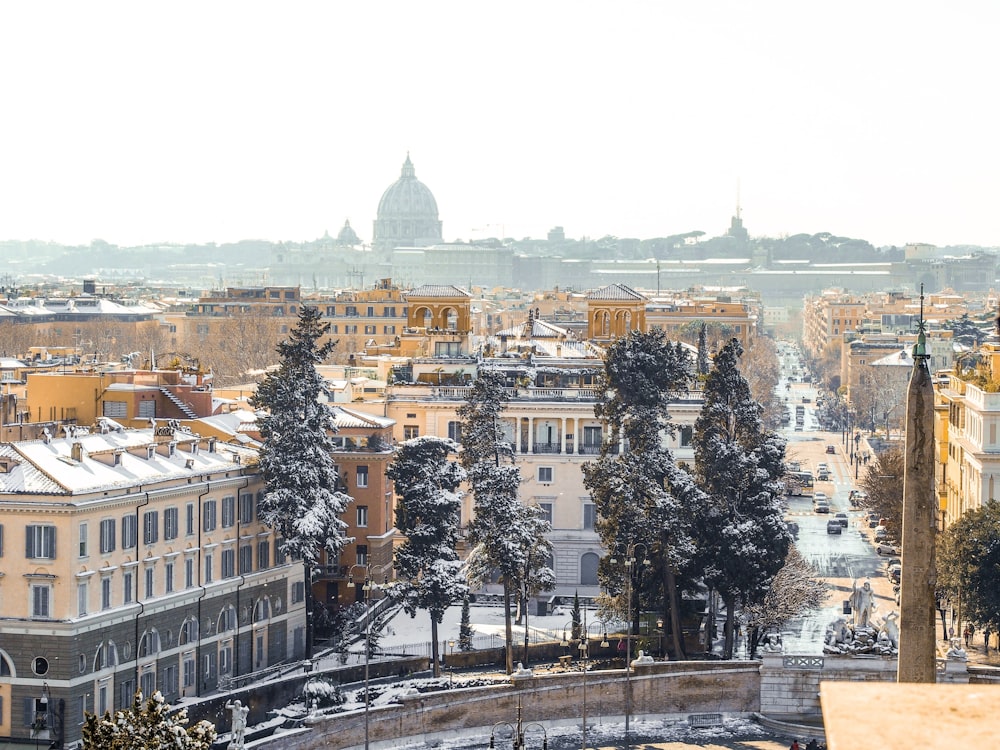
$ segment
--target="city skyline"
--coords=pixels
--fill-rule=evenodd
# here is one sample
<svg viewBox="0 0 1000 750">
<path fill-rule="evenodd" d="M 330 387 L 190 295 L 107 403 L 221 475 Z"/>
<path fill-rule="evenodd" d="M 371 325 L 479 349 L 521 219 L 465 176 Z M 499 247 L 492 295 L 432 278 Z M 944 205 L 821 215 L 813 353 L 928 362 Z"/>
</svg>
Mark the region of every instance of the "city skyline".
<svg viewBox="0 0 1000 750">
<path fill-rule="evenodd" d="M 751 236 L 828 232 L 868 240 L 878 246 L 908 243 L 1000 245 L 1000 231 L 993 217 L 1000 161 L 992 126 L 990 51 L 1000 13 L 987 2 L 948 7 L 923 2 L 841 3 L 834 14 L 800 3 L 683 5 L 668 3 L 507 3 L 501 12 L 462 3 L 339 5 L 307 2 L 280 8 L 260 3 L 80 6 L 61 2 L 0 8 L 0 61 L 10 73 L 0 85 L 7 115 L 0 123 L 0 239 L 37 239 L 84 245 L 97 237 L 118 245 L 314 239 L 349 222 L 368 243 L 379 199 L 410 152 L 417 176 L 436 196 L 445 240 L 543 236 L 552 226 L 563 226 L 568 237 L 655 237 L 694 231 L 724 234 L 739 201 Z"/>
</svg>

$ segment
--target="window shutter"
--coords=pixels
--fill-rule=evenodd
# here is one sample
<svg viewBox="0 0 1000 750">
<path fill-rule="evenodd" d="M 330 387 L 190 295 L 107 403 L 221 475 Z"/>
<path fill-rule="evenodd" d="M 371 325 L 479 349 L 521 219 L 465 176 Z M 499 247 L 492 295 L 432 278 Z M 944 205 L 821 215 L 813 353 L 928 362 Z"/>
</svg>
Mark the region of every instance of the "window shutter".
<svg viewBox="0 0 1000 750">
<path fill-rule="evenodd" d="M 44 533 L 46 540 L 46 545 L 49 556 L 52 560 L 56 558 L 56 530 L 55 526 L 46 526 L 43 533 Z"/>
<path fill-rule="evenodd" d="M 26 697 L 23 699 L 24 713 L 24 726 L 31 726 L 34 722 L 35 717 L 34 712 L 34 697 Z"/>
<path fill-rule="evenodd" d="M 31 559 L 35 557 L 34 552 L 34 536 L 33 531 L 34 527 L 28 525 L 26 528 L 26 553 L 25 551 L 26 558 Z"/>
</svg>

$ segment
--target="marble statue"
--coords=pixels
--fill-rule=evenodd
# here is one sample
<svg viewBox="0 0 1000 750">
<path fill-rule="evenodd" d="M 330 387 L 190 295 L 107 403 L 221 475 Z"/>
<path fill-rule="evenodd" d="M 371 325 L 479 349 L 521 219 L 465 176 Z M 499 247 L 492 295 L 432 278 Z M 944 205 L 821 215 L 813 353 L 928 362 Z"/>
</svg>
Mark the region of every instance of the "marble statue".
<svg viewBox="0 0 1000 750">
<path fill-rule="evenodd" d="M 232 712 L 231 740 L 229 744 L 227 750 L 243 750 L 244 746 L 247 721 L 247 716 L 249 712 L 249 708 L 245 706 L 238 699 L 234 702 L 227 703 L 225 707 Z"/>
<path fill-rule="evenodd" d="M 874 596 L 870 581 L 866 580 L 860 588 L 855 580 L 852 594 L 851 594 L 849 601 L 852 608 L 853 618 L 853 623 L 856 628 L 871 626 L 871 620 L 873 611 L 876 607 Z"/>
</svg>

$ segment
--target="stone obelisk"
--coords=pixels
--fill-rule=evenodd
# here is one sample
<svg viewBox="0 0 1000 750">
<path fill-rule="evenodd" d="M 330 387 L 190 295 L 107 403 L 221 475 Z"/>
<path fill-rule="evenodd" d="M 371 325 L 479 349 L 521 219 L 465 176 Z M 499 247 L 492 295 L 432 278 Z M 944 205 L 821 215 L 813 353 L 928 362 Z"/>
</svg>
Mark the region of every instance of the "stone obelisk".
<svg viewBox="0 0 1000 750">
<path fill-rule="evenodd" d="M 936 683 L 935 596 L 936 579 L 935 544 L 937 505 L 935 482 L 933 409 L 934 398 L 932 381 L 929 369 L 923 314 L 923 293 L 921 289 L 921 317 L 917 342 L 913 349 L 913 366 L 907 392 L 903 492 L 902 565 L 900 600 L 900 627 L 897 682 Z"/>
</svg>

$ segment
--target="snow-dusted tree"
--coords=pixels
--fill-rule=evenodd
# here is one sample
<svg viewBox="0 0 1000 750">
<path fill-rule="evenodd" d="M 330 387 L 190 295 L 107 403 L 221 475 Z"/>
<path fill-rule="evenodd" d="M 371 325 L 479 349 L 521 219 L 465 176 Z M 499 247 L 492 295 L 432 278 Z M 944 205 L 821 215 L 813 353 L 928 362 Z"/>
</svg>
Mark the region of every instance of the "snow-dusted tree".
<svg viewBox="0 0 1000 750">
<path fill-rule="evenodd" d="M 673 430 L 666 407 L 674 396 L 686 390 L 692 376 L 690 357 L 680 344 L 670 344 L 660 329 L 633 333 L 614 342 L 607 352 L 600 390 L 607 397 L 595 407 L 595 415 L 605 418 L 610 429 L 599 460 L 583 465 L 584 483 L 593 496 L 598 514 L 596 528 L 609 554 L 599 572 L 608 592 L 618 592 L 618 609 L 623 615 L 630 607 L 633 614 L 633 628 L 636 632 L 642 603 L 635 605 L 637 593 L 647 590 L 659 603 L 665 622 L 670 622 L 675 656 L 682 657 L 678 576 L 688 567 L 694 548 L 690 533 L 691 506 L 700 502 L 699 491 L 690 476 L 676 465 L 673 455 L 665 446 L 665 438 Z M 649 558 L 654 567 L 626 564 L 622 556 L 630 551 L 639 562 Z M 618 453 L 619 436 L 625 438 L 626 451 Z M 632 594 L 632 602 L 625 599 L 626 590 Z"/>
<path fill-rule="evenodd" d="M 528 664 L 529 648 L 528 605 L 531 598 L 541 592 L 552 590 L 555 586 L 555 575 L 548 563 L 551 558 L 552 546 L 547 536 L 551 530 L 551 523 L 544 518 L 541 510 L 536 506 L 529 507 L 521 506 L 517 517 L 519 537 L 515 536 L 522 546 L 523 560 L 522 566 L 517 576 L 517 586 L 520 596 L 520 607 L 524 622 L 524 663 Z"/>
<path fill-rule="evenodd" d="M 707 326 L 703 321 L 699 331 L 697 347 L 697 374 L 702 375 L 706 375 L 710 368 L 710 363 L 707 339 Z"/>
<path fill-rule="evenodd" d="M 477 585 L 489 582 L 495 574 L 503 586 L 507 673 L 513 672 L 512 597 L 517 590 L 535 534 L 529 511 L 519 500 L 520 472 L 514 462 L 513 447 L 504 437 L 501 415 L 508 398 L 504 388 L 503 376 L 497 371 L 480 369 L 468 400 L 457 411 L 461 424 L 462 444 L 461 461 L 468 474 L 468 480 L 474 499 L 474 517 L 469 525 L 469 540 L 472 547 L 468 570 L 470 583 Z"/>
<path fill-rule="evenodd" d="M 705 383 L 703 406 L 694 430 L 695 469 L 700 486 L 709 497 L 699 514 L 700 551 L 706 583 L 720 593 L 727 610 L 723 658 L 732 658 L 737 605 L 746 607 L 762 601 L 788 553 L 791 537 L 785 525 L 779 499 L 781 491 L 780 479 L 784 472 L 785 440 L 762 427 L 760 405 L 752 398 L 747 381 L 739 371 L 740 343 L 734 338 L 719 351 Z"/>
<path fill-rule="evenodd" d="M 395 549 L 394 562 L 397 580 L 389 589 L 390 595 L 402 603 L 405 611 L 414 618 L 419 610 L 427 610 L 431 621 L 432 660 L 435 676 L 440 676 L 438 628 L 448 607 L 464 598 L 468 593 L 461 562 L 455 549 L 460 525 L 461 496 L 458 488 L 466 473 L 460 465 L 448 459 L 459 447 L 450 439 L 426 436 L 411 439 L 401 445 L 387 471 L 387 476 L 394 481 L 399 500 L 395 512 L 396 528 L 405 536 L 405 541 Z"/>
<path fill-rule="evenodd" d="M 749 604 L 743 608 L 741 615 L 745 625 L 748 639 L 750 657 L 754 658 L 762 638 L 770 630 L 779 628 L 790 620 L 822 607 L 829 588 L 828 584 L 818 579 L 818 572 L 801 554 L 793 544 L 789 549 L 783 566 L 773 578 L 763 599 Z"/>
<path fill-rule="evenodd" d="M 471 625 L 470 602 L 468 593 L 463 599 L 461 614 L 459 637 L 459 647 L 460 651 L 465 652 L 471 651 L 473 647 L 472 639 L 473 637 L 473 630 Z"/>
<path fill-rule="evenodd" d="M 330 560 L 337 560 L 347 541 L 344 521 L 340 518 L 353 498 L 336 490 L 337 473 L 332 454 L 335 447 L 331 436 L 336 430 L 330 411 L 319 399 L 325 388 L 317 368 L 331 353 L 335 345 L 333 341 L 319 342 L 329 331 L 317 308 L 303 305 L 297 325 L 277 348 L 280 358 L 279 369 L 268 374 L 251 401 L 253 407 L 267 411 L 257 420 L 264 440 L 260 452 L 260 469 L 265 481 L 265 494 L 259 506 L 261 519 L 280 534 L 282 550 L 294 558 L 301 558 L 304 564 L 307 618 L 306 659 L 312 656 L 313 599 L 311 592 L 312 570 L 325 550 Z"/>
<path fill-rule="evenodd" d="M 151 748 L 175 748 L 179 750 L 211 750 L 217 735 L 215 727 L 210 722 L 202 721 L 190 727 L 186 727 L 188 721 L 186 708 L 173 713 L 160 692 L 156 691 L 144 704 L 142 692 L 135 693 L 131 707 L 116 711 L 113 715 L 106 712 L 102 718 L 86 712 L 82 734 L 83 750 L 147 750 Z"/>
</svg>

